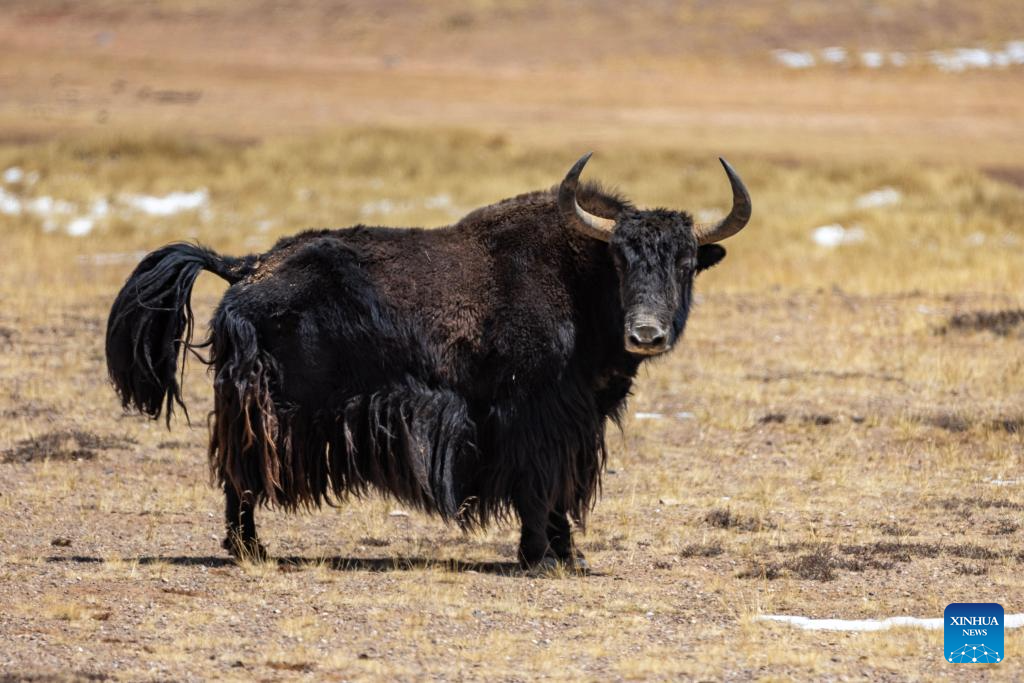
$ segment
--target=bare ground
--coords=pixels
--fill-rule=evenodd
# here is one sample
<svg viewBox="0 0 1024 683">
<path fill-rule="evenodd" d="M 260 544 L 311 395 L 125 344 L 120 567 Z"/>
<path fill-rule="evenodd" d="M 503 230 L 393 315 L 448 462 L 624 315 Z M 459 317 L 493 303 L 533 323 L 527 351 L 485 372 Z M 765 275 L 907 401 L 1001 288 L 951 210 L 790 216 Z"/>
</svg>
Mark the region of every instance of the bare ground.
<svg viewBox="0 0 1024 683">
<path fill-rule="evenodd" d="M 297 517 L 264 512 L 259 520 L 276 561 L 236 567 L 221 551 L 220 495 L 206 484 L 203 427 L 166 429 L 135 416 L 119 419 L 103 373 L 99 335 L 104 299 L 65 312 L 45 331 L 5 318 L 19 333 L 4 353 L 5 383 L 21 388 L 45 381 L 53 398 L 8 400 L 8 435 L 25 434 L 4 454 L 71 440 L 73 451 L 51 450 L 41 458 L 10 457 L 0 468 L 3 516 L 3 666 L 20 674 L 58 672 L 138 678 L 276 677 L 287 672 L 335 678 L 631 678 L 684 676 L 698 678 L 812 677 L 931 680 L 963 675 L 942 662 L 940 633 L 810 634 L 752 620 L 759 612 L 852 618 L 938 615 L 948 601 L 1001 601 L 1010 612 L 1022 597 L 1021 484 L 995 485 L 1020 473 L 1019 400 L 928 389 L 936 338 L 928 322 L 982 302 L 915 296 L 849 300 L 835 293 L 804 296 L 708 296 L 694 320 L 684 349 L 658 365 L 640 385 L 632 412 L 662 414 L 629 421 L 623 435 L 615 437 L 603 498 L 582 541 L 596 572 L 591 577 L 525 578 L 512 563 L 515 534 L 507 529 L 469 537 L 420 515 L 394 516 L 397 504 L 375 499 Z M 983 331 L 940 336 L 943 355 L 971 354 L 980 343 L 992 348 L 992 359 L 974 368 L 981 375 L 1005 373 L 1018 343 Z M 852 332 L 871 351 L 855 366 L 802 355 L 806 337 L 841 345 Z M 730 344 L 752 329 L 766 341 L 756 357 Z M 204 377 L 194 371 L 189 388 L 196 406 L 209 405 Z M 1013 680 L 1020 660 L 1011 658 L 985 674 Z M 47 358 L 76 359 L 29 370 L 42 350 Z M 1018 632 L 1008 631 L 1008 650 L 1021 647 Z"/>
</svg>

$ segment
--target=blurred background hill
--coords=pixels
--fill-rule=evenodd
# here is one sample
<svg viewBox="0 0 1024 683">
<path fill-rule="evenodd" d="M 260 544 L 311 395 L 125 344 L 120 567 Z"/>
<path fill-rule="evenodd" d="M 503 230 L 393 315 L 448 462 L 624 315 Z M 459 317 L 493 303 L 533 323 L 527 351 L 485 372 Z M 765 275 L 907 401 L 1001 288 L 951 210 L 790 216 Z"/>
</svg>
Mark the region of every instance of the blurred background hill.
<svg viewBox="0 0 1024 683">
<path fill-rule="evenodd" d="M 187 132 L 239 140 L 308 133 L 347 125 L 454 126 L 512 135 L 526 143 L 558 138 L 584 143 L 645 142 L 697 151 L 733 150 L 785 156 L 902 156 L 1016 166 L 1024 152 L 1024 10 L 1013 0 L 967 3 L 948 0 L 905 0 L 848 2 L 759 0 L 619 3 L 606 0 L 549 3 L 532 0 L 453 2 L 389 0 L 383 2 L 154 0 L 146 2 L 7 1 L 0 24 L 0 136 L 12 140 L 105 131 Z"/>
</svg>

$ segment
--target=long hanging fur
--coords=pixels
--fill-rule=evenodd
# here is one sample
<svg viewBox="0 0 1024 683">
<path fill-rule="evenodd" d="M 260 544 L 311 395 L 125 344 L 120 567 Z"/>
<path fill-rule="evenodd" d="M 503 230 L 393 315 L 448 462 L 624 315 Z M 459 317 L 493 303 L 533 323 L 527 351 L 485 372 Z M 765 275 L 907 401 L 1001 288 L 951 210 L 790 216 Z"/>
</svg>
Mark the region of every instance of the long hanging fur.
<svg viewBox="0 0 1024 683">
<path fill-rule="evenodd" d="M 439 514 L 446 519 L 458 519 L 464 494 L 461 473 L 475 460 L 474 431 L 464 400 L 451 391 L 430 388 L 412 380 L 351 397 L 313 413 L 301 411 L 275 398 L 282 379 L 280 365 L 259 346 L 255 327 L 242 315 L 225 305 L 213 319 L 212 338 L 216 401 L 211 424 L 210 459 L 213 478 L 230 485 L 250 502 L 292 509 L 334 503 L 350 494 L 361 495 L 375 487 L 421 509 Z"/>
<path fill-rule="evenodd" d="M 148 254 L 131 274 L 115 300 L 108 319 L 106 335 L 106 356 L 109 375 L 124 407 L 137 409 L 155 419 L 164 413 L 169 424 L 175 403 L 185 410 L 178 377 L 179 365 L 183 370 L 185 351 L 190 347 L 194 329 L 194 320 L 190 300 L 193 284 L 201 271 L 209 271 L 232 283 L 244 276 L 253 260 L 223 257 L 204 247 L 185 243 L 174 243 Z"/>
</svg>

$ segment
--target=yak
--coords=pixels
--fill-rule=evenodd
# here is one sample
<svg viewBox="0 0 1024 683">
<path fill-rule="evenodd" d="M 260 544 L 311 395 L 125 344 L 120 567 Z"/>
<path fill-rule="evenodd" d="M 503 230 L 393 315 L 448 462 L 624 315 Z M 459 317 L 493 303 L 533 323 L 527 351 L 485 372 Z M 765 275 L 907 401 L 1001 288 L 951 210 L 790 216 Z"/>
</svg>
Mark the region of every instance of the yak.
<svg viewBox="0 0 1024 683">
<path fill-rule="evenodd" d="M 732 189 L 733 205 L 725 219 L 696 225 L 688 213 L 665 209 L 639 209 L 623 197 L 579 178 L 591 154 L 581 157 L 557 187 L 516 196 L 473 211 L 451 226 L 436 229 L 367 227 L 308 231 L 280 240 L 266 253 L 235 258 L 190 243 L 174 243 L 148 254 L 131 273 L 112 306 L 105 335 L 108 373 L 124 407 L 169 421 L 176 405 L 186 413 L 179 376 L 190 351 L 211 366 L 215 399 L 209 422 L 210 475 L 225 493 L 226 550 L 236 557 L 267 557 L 255 526 L 255 508 L 316 508 L 375 490 L 470 529 L 517 517 L 522 527 L 517 559 L 527 570 L 546 571 L 559 566 L 585 571 L 587 562 L 573 541 L 573 528 L 583 529 L 596 498 L 606 460 L 606 420 L 619 422 L 640 364 L 672 349 L 683 333 L 691 307 L 694 276 L 721 261 L 726 250 L 716 243 L 742 230 L 752 215 L 749 193 L 734 169 L 721 159 Z M 200 271 L 212 272 L 230 283 L 212 318 L 207 341 L 195 344 L 190 292 Z"/>
</svg>

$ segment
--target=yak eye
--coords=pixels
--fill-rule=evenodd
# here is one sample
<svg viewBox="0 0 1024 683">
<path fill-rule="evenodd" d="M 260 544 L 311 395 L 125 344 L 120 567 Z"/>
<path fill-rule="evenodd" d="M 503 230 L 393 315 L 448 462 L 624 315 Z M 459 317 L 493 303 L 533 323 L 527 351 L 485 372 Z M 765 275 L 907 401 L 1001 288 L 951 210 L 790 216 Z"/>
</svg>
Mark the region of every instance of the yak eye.
<svg viewBox="0 0 1024 683">
<path fill-rule="evenodd" d="M 692 256 L 688 254 L 680 254 L 677 258 L 677 267 L 683 270 L 692 270 L 696 268 L 696 259 Z"/>
</svg>

